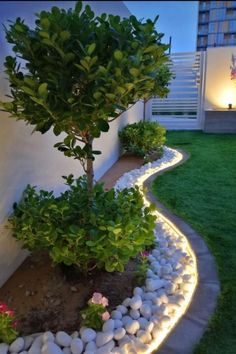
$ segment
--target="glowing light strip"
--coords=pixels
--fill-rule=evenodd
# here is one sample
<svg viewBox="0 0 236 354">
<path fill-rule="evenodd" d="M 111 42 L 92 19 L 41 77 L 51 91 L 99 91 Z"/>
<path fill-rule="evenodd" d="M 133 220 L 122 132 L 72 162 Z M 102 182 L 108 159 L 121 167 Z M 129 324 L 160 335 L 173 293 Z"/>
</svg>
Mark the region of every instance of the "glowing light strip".
<svg viewBox="0 0 236 354">
<path fill-rule="evenodd" d="M 185 300 L 180 306 L 179 311 L 176 311 L 172 317 L 170 323 L 167 328 L 160 328 L 160 332 L 157 338 L 153 339 L 151 343 L 145 353 L 149 354 L 158 349 L 162 343 L 174 328 L 181 318 L 186 312 L 190 304 L 194 294 L 196 287 L 198 283 L 197 264 L 195 255 L 185 235 L 167 218 L 159 211 L 155 210 L 154 214 L 160 219 L 176 234 L 181 237 L 182 240 L 184 240 L 185 246 L 184 251 L 190 256 L 193 261 L 192 269 L 191 273 L 193 274 L 193 280 L 191 288 L 184 296 Z M 174 157 L 170 161 L 162 163 L 160 159 L 160 165 L 155 167 L 151 167 L 146 170 L 144 174 L 138 177 L 134 183 L 140 187 L 144 187 L 143 186 L 144 181 L 148 179 L 153 173 L 159 172 L 168 167 L 173 166 L 180 162 L 183 158 L 183 155 L 179 152 L 175 150 L 171 149 L 165 147 L 165 150 L 169 150 L 175 153 Z M 145 205 L 151 205 L 147 199 L 143 193 Z M 183 250 L 183 245 L 180 249 Z"/>
</svg>

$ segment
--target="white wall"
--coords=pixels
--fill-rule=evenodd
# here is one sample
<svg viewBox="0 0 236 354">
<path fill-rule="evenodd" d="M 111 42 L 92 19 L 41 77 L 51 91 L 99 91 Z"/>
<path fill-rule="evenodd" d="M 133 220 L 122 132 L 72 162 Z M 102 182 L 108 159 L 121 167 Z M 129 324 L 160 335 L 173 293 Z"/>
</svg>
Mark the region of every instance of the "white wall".
<svg viewBox="0 0 236 354">
<path fill-rule="evenodd" d="M 0 286 L 4 283 L 24 259 L 27 253 L 20 250 L 20 246 L 11 236 L 9 230 L 4 229 L 7 218 L 11 212 L 13 202 L 19 200 L 25 187 L 29 183 L 44 189 L 53 190 L 58 194 L 65 188 L 61 176 L 72 173 L 76 176 L 82 175 L 82 169 L 79 163 L 71 158 L 67 158 L 61 153 L 56 150 L 53 146 L 60 138 L 54 136 L 51 131 L 43 135 L 39 133 L 31 134 L 33 128 L 25 125 L 25 123 L 10 119 L 6 113 L 0 112 Z M 138 121 L 142 118 L 143 108 L 143 104 L 139 102 L 126 112 L 118 119 L 112 123 L 109 133 L 103 133 L 100 139 L 96 139 L 94 149 L 102 151 L 102 155 L 97 156 L 95 163 L 95 178 L 98 179 L 106 172 L 119 157 L 120 150 L 120 146 L 117 133 L 120 128 L 126 124 Z M 6 23 L 6 19 L 15 19 L 16 15 L 26 19 L 26 23 L 33 24 L 33 14 L 38 11 L 56 5 L 66 8 L 74 6 L 74 2 L 51 1 L 45 2 L 10 2 L 5 1 L 0 3 L 0 23 Z M 100 13 L 104 12 L 118 14 L 123 17 L 131 15 L 121 1 L 104 1 L 86 2 L 83 3 L 91 3 L 92 7 L 96 13 Z M 1 51 L 0 56 L 0 97 L 2 98 L 7 93 L 8 87 L 2 65 L 5 57 L 10 52 L 10 48 L 5 44 L 3 30 L 0 34 Z"/>
<path fill-rule="evenodd" d="M 231 80 L 230 75 L 230 66 L 232 65 L 231 60 L 232 54 L 236 56 L 236 46 L 232 47 L 207 48 L 206 69 L 205 99 L 205 110 L 214 109 L 227 109 L 229 103 L 232 103 L 233 107 L 236 108 L 236 80 Z"/>
</svg>

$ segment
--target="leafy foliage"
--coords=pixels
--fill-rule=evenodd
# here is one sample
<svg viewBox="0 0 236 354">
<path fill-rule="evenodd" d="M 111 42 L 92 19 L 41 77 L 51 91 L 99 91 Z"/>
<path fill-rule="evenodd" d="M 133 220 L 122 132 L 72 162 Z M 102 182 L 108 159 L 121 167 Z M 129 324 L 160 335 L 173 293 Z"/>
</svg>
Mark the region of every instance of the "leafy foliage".
<svg viewBox="0 0 236 354">
<path fill-rule="evenodd" d="M 41 190 L 38 194 L 34 187 L 28 186 L 24 193 L 23 199 L 18 205 L 14 205 L 14 214 L 10 219 L 13 229 L 13 235 L 19 240 L 23 241 L 24 246 L 30 250 L 47 250 L 54 263 L 63 263 L 67 265 L 75 265 L 85 272 L 95 267 L 104 268 L 109 272 L 116 271 L 123 271 L 125 265 L 131 257 L 134 257 L 147 246 L 152 245 L 154 240 L 153 230 L 155 225 L 155 218 L 151 213 L 152 207 L 144 207 L 142 195 L 137 187 L 117 192 L 113 189 L 106 192 L 100 183 L 95 185 L 92 198 L 87 190 L 87 180 L 82 176 L 75 181 L 71 175 L 66 178 L 69 189 L 56 198 L 53 193 Z"/>
<path fill-rule="evenodd" d="M 98 151 L 93 151 L 92 144 L 94 138 L 98 138 L 101 133 L 109 131 L 109 122 L 115 119 L 131 105 L 142 98 L 147 99 L 154 95 L 164 96 L 168 93 L 167 85 L 171 75 L 165 64 L 168 59 L 164 51 L 169 47 L 161 43 L 162 35 L 155 30 L 155 21 L 148 20 L 144 22 L 139 21 L 133 16 L 123 19 L 118 16 L 104 14 L 95 17 L 94 13 L 87 4 L 82 12 L 82 2 L 77 2 L 74 9 L 64 10 L 55 6 L 49 11 L 43 11 L 38 14 L 35 23 L 35 28 L 30 29 L 19 16 L 5 31 L 8 43 L 12 44 L 16 56 L 6 56 L 5 65 L 11 88 L 10 102 L 0 102 L 1 106 L 14 117 L 34 126 L 34 131 L 39 131 L 43 134 L 53 127 L 54 134 L 66 133 L 65 139 L 55 145 L 66 156 L 71 156 L 80 161 L 86 173 L 92 175 L 92 167 L 86 167 L 87 160 L 93 160 Z M 25 64 L 23 69 L 17 58 L 22 58 Z"/>
<path fill-rule="evenodd" d="M 141 252 L 139 259 L 138 257 L 138 262 L 137 266 L 136 275 L 137 278 L 140 283 L 143 283 L 146 278 L 147 270 L 148 270 L 150 266 L 148 257 L 146 255 L 142 255 L 142 253 Z"/>
<path fill-rule="evenodd" d="M 130 124 L 124 127 L 122 131 L 119 132 L 119 136 L 125 150 L 136 154 L 139 156 L 145 157 L 149 152 L 158 150 L 162 147 L 166 140 L 165 136 L 166 132 L 165 128 L 158 124 L 158 123 L 146 121 L 141 121 L 137 123 Z"/>
<path fill-rule="evenodd" d="M 14 311 L 10 310 L 6 304 L 2 303 L 0 303 L 0 342 L 6 343 L 10 343 L 13 342 L 16 337 L 17 337 L 18 333 L 16 330 L 17 324 L 17 320 L 16 322 Z"/>
</svg>

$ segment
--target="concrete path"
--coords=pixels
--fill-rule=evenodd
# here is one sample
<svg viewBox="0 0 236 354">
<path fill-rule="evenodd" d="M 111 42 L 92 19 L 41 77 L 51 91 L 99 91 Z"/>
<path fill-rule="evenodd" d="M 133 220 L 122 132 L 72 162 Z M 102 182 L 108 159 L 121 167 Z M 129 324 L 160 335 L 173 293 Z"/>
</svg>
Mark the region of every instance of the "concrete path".
<svg viewBox="0 0 236 354">
<path fill-rule="evenodd" d="M 187 311 L 162 345 L 155 353 L 158 354 L 192 354 L 195 346 L 200 340 L 208 325 L 209 320 L 213 314 L 216 307 L 218 297 L 220 290 L 220 284 L 218 278 L 216 267 L 214 259 L 209 250 L 202 237 L 198 234 L 180 218 L 173 214 L 155 198 L 151 192 L 150 184 L 158 175 L 162 174 L 168 170 L 172 169 L 185 162 L 188 158 L 187 154 L 181 151 L 184 156 L 183 160 L 175 166 L 167 168 L 151 176 L 144 184 L 150 190 L 147 194 L 148 199 L 156 205 L 160 212 L 172 222 L 188 239 L 197 259 L 198 277 L 198 284 L 192 301 Z M 99 180 L 104 182 L 105 188 L 110 188 L 115 184 L 116 180 L 126 172 L 141 166 L 141 160 L 133 157 L 128 158 L 123 156 L 112 166 L 110 170 Z"/>
</svg>

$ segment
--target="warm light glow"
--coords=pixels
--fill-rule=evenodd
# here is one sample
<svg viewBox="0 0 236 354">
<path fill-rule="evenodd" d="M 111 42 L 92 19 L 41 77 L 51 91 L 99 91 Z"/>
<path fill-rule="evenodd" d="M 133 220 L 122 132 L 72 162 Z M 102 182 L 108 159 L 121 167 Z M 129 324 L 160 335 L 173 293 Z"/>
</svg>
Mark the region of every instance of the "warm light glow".
<svg viewBox="0 0 236 354">
<path fill-rule="evenodd" d="M 178 311 L 171 315 L 171 320 L 167 328 L 160 328 L 157 338 L 153 338 L 151 343 L 148 345 L 148 349 L 147 349 L 142 353 L 149 354 L 158 349 L 161 344 L 166 338 L 176 325 L 181 318 L 186 312 L 192 300 L 198 281 L 197 264 L 195 255 L 185 235 L 181 233 L 179 229 L 159 211 L 155 210 L 154 213 L 157 217 L 157 218 L 163 222 L 165 229 L 171 235 L 177 235 L 181 239 L 182 243 L 180 249 L 187 253 L 191 260 L 192 261 L 189 272 L 192 276 L 192 282 L 187 292 L 184 293 L 185 299 L 181 305 Z M 164 161 L 160 160 L 159 164 L 155 165 L 148 164 L 143 166 L 141 170 L 143 169 L 143 173 L 135 172 L 135 178 L 131 183 L 139 186 L 141 191 L 144 181 L 148 178 L 155 173 L 163 170 L 171 166 L 175 165 L 183 159 L 183 155 L 179 152 L 169 148 L 163 148 L 174 152 L 174 156 L 170 157 L 169 161 Z M 144 194 L 144 202 L 147 206 L 150 204 Z M 118 185 L 119 187 L 119 180 Z"/>
<path fill-rule="evenodd" d="M 219 107 L 222 108 L 228 109 L 229 108 L 229 104 L 233 104 L 232 105 L 233 108 L 236 104 L 236 87 L 230 87 L 223 89 L 221 93 L 217 99 Z"/>
<path fill-rule="evenodd" d="M 179 311 L 175 313 L 175 315 L 171 317 L 171 322 L 168 328 L 161 329 L 158 338 L 154 339 L 149 345 L 149 349 L 145 353 L 149 354 L 158 349 L 161 344 L 172 330 L 173 330 L 176 325 L 181 318 L 186 312 L 192 300 L 198 281 L 197 264 L 195 255 L 185 235 L 183 235 L 177 227 L 168 219 L 160 212 L 156 210 L 155 213 L 159 219 L 161 219 L 171 230 L 171 231 L 175 233 L 183 239 L 186 248 L 185 252 L 190 255 L 194 263 L 192 268 L 193 278 L 193 282 L 190 290 L 185 296 L 185 301 L 181 306 Z M 148 170 L 144 175 L 140 176 L 135 184 L 142 187 L 144 181 L 154 173 L 162 170 L 167 167 L 175 165 L 183 159 L 183 155 L 178 152 L 177 156 L 169 162 L 165 163 L 157 168 L 152 169 Z M 144 195 L 145 204 L 150 204 Z"/>
</svg>

